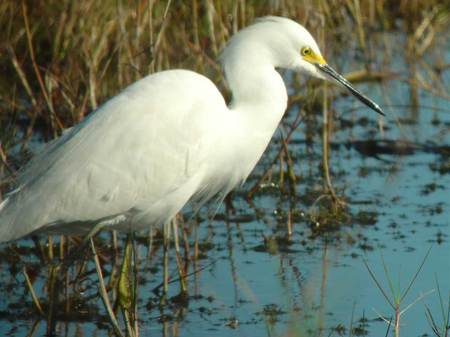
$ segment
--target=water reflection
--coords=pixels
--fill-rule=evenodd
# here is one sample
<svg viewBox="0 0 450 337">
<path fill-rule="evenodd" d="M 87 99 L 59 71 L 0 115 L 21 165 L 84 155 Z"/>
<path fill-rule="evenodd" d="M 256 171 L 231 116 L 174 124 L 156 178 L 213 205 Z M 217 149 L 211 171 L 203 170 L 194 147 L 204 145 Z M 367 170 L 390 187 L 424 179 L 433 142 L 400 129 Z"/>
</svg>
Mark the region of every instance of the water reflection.
<svg viewBox="0 0 450 337">
<path fill-rule="evenodd" d="M 337 113 L 331 126 L 329 158 L 331 175 L 337 195 L 344 198 L 347 206 L 330 219 L 331 198 L 323 198 L 321 123 L 315 106 L 299 107 L 294 102 L 283 126 L 283 138 L 276 137 L 255 173 L 240 191 L 235 192 L 227 209 L 222 206 L 215 220 L 209 220 L 206 211 L 186 222 L 179 220 L 179 262 L 186 275 L 187 298 L 179 296 L 184 287 L 178 280 L 176 249 L 170 249 L 169 275 L 172 280 L 167 296 L 161 297 L 159 291 L 163 272 L 162 237 L 156 233 L 150 240 L 145 236 L 138 238 L 140 335 L 177 336 L 227 336 L 231 335 L 280 336 L 347 334 L 350 327 L 371 335 L 379 335 L 387 330 L 378 313 L 388 318 L 394 314 L 371 279 L 362 261 L 366 259 L 384 287 L 389 288 L 380 254 L 381 250 L 394 282 L 404 289 L 431 245 L 431 253 L 405 301 L 405 305 L 435 288 L 435 273 L 445 296 L 450 286 L 448 274 L 449 250 L 449 200 L 448 196 L 450 143 L 448 131 L 450 120 L 447 101 L 436 94 L 441 89 L 428 87 L 420 78 L 438 76 L 432 83 L 449 83 L 449 71 L 431 72 L 419 55 L 405 57 L 390 57 L 395 62 L 387 67 L 385 59 L 377 60 L 380 67 L 397 69 L 403 81 L 393 80 L 384 82 L 381 86 L 368 84 L 361 87 L 377 100 L 380 95 L 391 116 L 383 123 L 363 111 L 346 97 L 337 97 L 332 107 Z M 110 326 L 97 293 L 97 278 L 91 256 L 73 265 L 62 278 L 65 282 L 58 304 L 51 301 L 51 253 L 56 257 L 67 253 L 55 237 L 55 249 L 50 249 L 42 241 L 36 247 L 30 239 L 2 248 L 0 258 L 0 333 L 11 336 L 42 335 L 47 330 L 46 315 L 40 317 L 34 308 L 22 268 L 25 267 L 45 313 L 55 304 L 56 334 L 63 336 L 86 336 L 106 333 Z M 107 284 L 111 288 L 120 266 L 119 257 L 124 237 L 115 238 L 104 232 L 96 241 Z M 439 299 L 434 292 L 414 305 L 403 317 L 402 335 L 414 336 L 430 332 L 424 313 L 424 302 L 431 308 L 439 308 Z M 404 36 L 397 34 L 379 34 L 393 55 L 403 56 Z M 446 48 L 445 60 L 450 63 L 450 48 Z M 114 301 L 117 296 L 112 289 L 110 295 Z M 70 248 L 77 242 L 69 241 Z"/>
</svg>

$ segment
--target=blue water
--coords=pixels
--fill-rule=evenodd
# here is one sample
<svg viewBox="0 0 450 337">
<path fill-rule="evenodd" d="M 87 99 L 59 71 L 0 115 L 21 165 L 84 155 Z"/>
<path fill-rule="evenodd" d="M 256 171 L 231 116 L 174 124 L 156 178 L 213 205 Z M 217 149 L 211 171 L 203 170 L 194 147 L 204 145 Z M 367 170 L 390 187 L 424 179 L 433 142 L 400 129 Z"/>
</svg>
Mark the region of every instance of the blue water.
<svg viewBox="0 0 450 337">
<path fill-rule="evenodd" d="M 295 197 L 270 186 L 277 184 L 278 167 L 273 167 L 272 181 L 248 203 L 239 197 L 252 186 L 258 176 L 267 166 L 280 146 L 277 135 L 254 174 L 233 199 L 236 214 L 231 215 L 227 224 L 222 220 L 203 220 L 199 227 L 200 242 L 208 243 L 210 248 L 198 262 L 198 268 L 206 267 L 188 279 L 190 301 L 185 307 L 171 303 L 161 311 L 148 306 L 156 300 L 151 291 L 161 280 L 161 267 L 153 274 L 145 269 L 146 246 L 140 244 L 141 276 L 146 282 L 140 285 L 140 330 L 142 336 L 315 336 L 322 330 L 322 336 L 350 335 L 346 329 L 362 324 L 368 336 L 384 336 L 388 325 L 378 317 L 392 318 L 393 311 L 372 280 L 362 260 L 366 261 L 388 295 L 392 299 L 383 265 L 383 259 L 395 288 L 405 290 L 430 248 L 430 253 L 401 307 L 405 308 L 416 299 L 420 298 L 401 318 L 401 336 L 418 336 L 433 334 L 425 316 L 425 306 L 430 307 L 437 322 L 442 322 L 436 285 L 438 280 L 445 304 L 449 300 L 450 278 L 449 212 L 450 200 L 449 188 L 450 184 L 448 148 L 450 144 L 450 109 L 447 100 L 428 90 L 418 89 L 419 105 L 416 115 L 410 105 L 410 85 L 404 81 L 407 69 L 399 58 L 389 66 L 398 74 L 398 78 L 381 83 L 360 84 L 359 88 L 386 107 L 387 117 L 382 120 L 349 97 L 337 97 L 331 106 L 336 111 L 330 156 L 331 176 L 338 195 L 348 202 L 348 218 L 335 230 L 318 235 L 310 217 L 321 203 L 305 202 L 305 194 L 312 200 L 323 189 L 320 166 L 321 130 L 313 130 L 312 143 L 306 142 L 307 123 L 303 123 L 293 137 L 289 147 L 298 179 Z M 32 306 L 24 287 L 22 274 L 11 274 L 11 263 L 2 257 L 0 264 L 0 312 L 5 313 L 30 311 Z M 56 332 L 62 336 L 106 336 L 106 325 L 97 326 L 98 317 L 94 316 L 86 321 L 59 323 Z M 359 152 L 353 141 L 402 141 L 415 149 L 409 154 L 378 153 L 370 155 Z M 31 314 L 23 318 L 7 316 L 0 321 L 0 335 L 26 336 L 35 322 Z M 276 237 L 285 237 L 286 215 L 290 207 L 295 214 L 290 244 L 276 243 Z M 45 266 L 33 285 L 40 296 L 45 296 Z M 394 34 L 389 37 L 394 55 L 402 56 L 402 44 L 396 42 L 401 36 Z M 95 292 L 95 274 L 84 283 L 87 295 Z M 45 321 L 37 319 L 36 336 L 45 334 Z M 449 70 L 441 76 L 442 88 L 449 88 L 450 74 Z M 284 124 L 294 118 L 298 107 L 292 106 Z M 178 294 L 178 283 L 170 285 L 169 297 Z M 92 300 L 100 314 L 104 313 L 100 300 Z M 450 62 L 450 47 L 439 56 Z M 357 63 L 347 62 L 344 69 L 357 69 Z M 22 263 L 39 263 L 36 259 L 23 257 Z M 152 263 L 159 267 L 161 255 L 159 251 Z M 170 269 L 175 272 L 176 266 L 172 252 Z M 441 174 L 435 167 L 441 165 L 448 168 Z M 447 145 L 446 155 L 435 149 Z M 344 121 L 354 121 L 353 127 L 345 127 Z M 160 318 L 163 313 L 169 317 L 164 324 Z M 217 214 L 225 218 L 223 205 Z M 355 215 L 365 213 L 368 222 Z M 243 217 L 248 220 L 243 222 L 232 220 Z M 331 88 L 333 93 L 340 93 L 339 89 Z M 289 82 L 291 74 L 284 74 Z M 320 121 L 320 114 L 312 118 Z M 28 240 L 19 244 L 28 246 Z M 265 237 L 269 244 L 264 246 Z"/>
</svg>

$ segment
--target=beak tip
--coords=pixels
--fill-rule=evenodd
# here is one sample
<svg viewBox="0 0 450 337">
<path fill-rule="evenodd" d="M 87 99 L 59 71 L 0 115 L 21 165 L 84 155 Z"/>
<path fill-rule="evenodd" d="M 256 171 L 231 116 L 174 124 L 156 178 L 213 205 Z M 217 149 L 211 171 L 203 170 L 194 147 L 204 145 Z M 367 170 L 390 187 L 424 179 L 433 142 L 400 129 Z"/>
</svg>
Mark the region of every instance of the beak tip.
<svg viewBox="0 0 450 337">
<path fill-rule="evenodd" d="M 323 64 L 316 64 L 317 68 L 322 72 L 329 78 L 339 83 L 345 87 L 357 98 L 367 106 L 382 116 L 386 116 L 380 106 L 370 99 L 363 94 L 351 85 L 352 84 L 327 64 L 325 63 Z"/>
<path fill-rule="evenodd" d="M 386 116 L 386 115 L 379 105 L 363 94 L 352 86 L 352 84 L 343 77 L 327 64 L 318 64 L 316 65 L 319 70 L 325 74 L 328 78 L 333 80 L 337 82 L 345 87 L 357 98 L 367 106 L 382 116 Z"/>
<path fill-rule="evenodd" d="M 376 112 L 384 117 L 386 117 L 386 115 L 382 109 L 378 106 L 377 106 L 375 110 Z"/>
<path fill-rule="evenodd" d="M 386 117 L 386 114 L 385 113 L 378 104 L 374 103 L 373 102 L 373 106 L 370 106 L 371 108 L 379 114 L 383 116 L 384 117 Z"/>
</svg>

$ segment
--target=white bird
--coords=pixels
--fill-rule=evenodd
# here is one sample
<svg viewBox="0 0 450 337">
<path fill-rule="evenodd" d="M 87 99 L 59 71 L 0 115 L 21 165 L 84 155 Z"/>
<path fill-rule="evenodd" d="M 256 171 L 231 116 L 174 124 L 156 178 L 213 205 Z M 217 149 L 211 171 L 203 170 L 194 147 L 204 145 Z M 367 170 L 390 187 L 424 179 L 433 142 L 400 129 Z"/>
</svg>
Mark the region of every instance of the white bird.
<svg viewBox="0 0 450 337">
<path fill-rule="evenodd" d="M 235 34 L 224 49 L 221 59 L 225 75 L 232 93 L 232 101 L 228 106 L 216 86 L 207 77 L 188 70 L 170 70 L 152 74 L 132 84 L 104 104 L 78 125 L 68 130 L 58 139 L 52 142 L 19 173 L 16 187 L 0 205 L 0 242 L 14 240 L 31 233 L 47 232 L 51 233 L 86 234 L 98 223 L 105 228 L 128 230 L 140 230 L 166 223 L 189 201 L 201 203 L 215 196 L 224 196 L 234 187 L 244 182 L 264 152 L 287 107 L 287 90 L 277 68 L 287 68 L 307 75 L 338 82 L 349 89 L 352 94 L 378 113 L 383 114 L 380 107 L 355 89 L 346 80 L 327 65 L 314 39 L 304 27 L 289 19 L 278 17 L 265 17 Z"/>
</svg>

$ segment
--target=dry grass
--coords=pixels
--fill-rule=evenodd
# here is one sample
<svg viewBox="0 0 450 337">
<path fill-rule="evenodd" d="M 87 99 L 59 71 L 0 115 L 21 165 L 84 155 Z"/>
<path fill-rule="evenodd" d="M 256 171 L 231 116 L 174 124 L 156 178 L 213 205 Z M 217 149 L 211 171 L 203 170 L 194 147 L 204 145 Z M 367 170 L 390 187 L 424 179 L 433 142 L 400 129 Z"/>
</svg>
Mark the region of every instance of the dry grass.
<svg viewBox="0 0 450 337">
<path fill-rule="evenodd" d="M 53 138 L 64 128 L 75 124 L 106 99 L 128 84 L 149 73 L 170 68 L 188 68 L 204 73 L 220 83 L 220 69 L 216 62 L 217 55 L 231 34 L 252 21 L 254 17 L 266 15 L 282 15 L 291 17 L 307 26 L 316 37 L 326 35 L 326 40 L 346 45 L 349 40 L 356 39 L 357 45 L 352 47 L 366 47 L 366 40 L 371 31 L 391 29 L 399 25 L 416 36 L 421 43 L 421 50 L 426 49 L 439 29 L 437 24 L 448 11 L 439 1 L 418 1 L 358 0 L 252 1 L 238 0 L 234 1 L 200 0 L 182 1 L 101 1 L 90 0 L 75 2 L 66 0 L 60 1 L 51 0 L 43 2 L 7 0 L 0 2 L 0 68 L 3 75 L 0 79 L 0 140 L 5 153 L 16 142 L 26 142 L 34 130 L 39 129 L 46 139 Z M 24 131 L 19 137 L 13 137 L 19 124 Z M 352 34 L 352 39 L 348 39 L 348 34 Z"/>
</svg>

